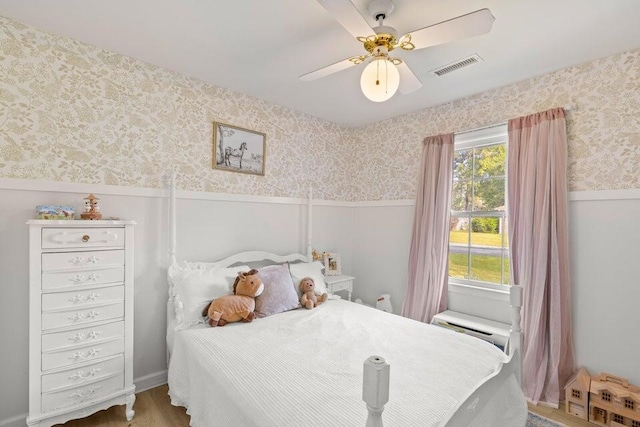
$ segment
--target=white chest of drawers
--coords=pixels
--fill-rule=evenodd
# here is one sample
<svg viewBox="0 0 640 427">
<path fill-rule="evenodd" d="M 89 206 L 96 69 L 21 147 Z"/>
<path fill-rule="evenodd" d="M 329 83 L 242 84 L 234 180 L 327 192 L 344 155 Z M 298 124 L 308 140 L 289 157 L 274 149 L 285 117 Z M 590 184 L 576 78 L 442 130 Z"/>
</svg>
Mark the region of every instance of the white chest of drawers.
<svg viewBox="0 0 640 427">
<path fill-rule="evenodd" d="M 133 267 L 134 221 L 60 221 L 30 220 L 29 224 L 29 291 L 30 295 L 29 356 L 29 413 L 27 425 L 45 427 L 83 417 L 114 405 L 126 404 L 126 418 L 130 421 L 134 415 L 135 387 L 133 383 Z"/>
</svg>

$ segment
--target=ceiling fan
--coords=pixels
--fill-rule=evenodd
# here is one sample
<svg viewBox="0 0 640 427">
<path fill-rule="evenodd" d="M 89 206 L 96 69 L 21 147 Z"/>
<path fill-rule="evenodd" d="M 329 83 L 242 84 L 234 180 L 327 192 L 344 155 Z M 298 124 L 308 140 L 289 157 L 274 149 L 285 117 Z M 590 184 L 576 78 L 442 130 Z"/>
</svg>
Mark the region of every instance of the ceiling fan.
<svg viewBox="0 0 640 427">
<path fill-rule="evenodd" d="M 361 89 L 367 98 L 376 102 L 383 102 L 392 97 L 398 89 L 404 95 L 417 90 L 423 85 L 403 60 L 388 55 L 393 49 L 398 48 L 408 51 L 425 48 L 487 33 L 490 31 L 495 19 L 488 8 L 482 9 L 410 32 L 398 38 L 398 33 L 394 27 L 384 25 L 384 21 L 394 9 L 392 0 L 373 0 L 369 3 L 368 10 L 379 25 L 372 29 L 350 0 L 317 0 L 338 22 L 362 44 L 367 53 L 349 58 L 300 76 L 303 81 L 315 80 L 365 62 L 369 62 L 361 76 Z"/>
</svg>

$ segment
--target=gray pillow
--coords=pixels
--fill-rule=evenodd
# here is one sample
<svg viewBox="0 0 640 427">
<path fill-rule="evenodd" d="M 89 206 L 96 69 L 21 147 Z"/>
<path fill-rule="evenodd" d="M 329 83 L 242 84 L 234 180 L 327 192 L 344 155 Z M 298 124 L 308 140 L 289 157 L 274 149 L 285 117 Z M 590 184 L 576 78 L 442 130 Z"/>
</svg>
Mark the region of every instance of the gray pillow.
<svg viewBox="0 0 640 427">
<path fill-rule="evenodd" d="M 290 273 L 288 264 L 264 267 L 258 270 L 258 276 L 264 284 L 264 292 L 256 298 L 256 306 L 255 310 L 257 317 L 264 317 L 298 308 L 300 306 L 297 293 Z"/>
</svg>

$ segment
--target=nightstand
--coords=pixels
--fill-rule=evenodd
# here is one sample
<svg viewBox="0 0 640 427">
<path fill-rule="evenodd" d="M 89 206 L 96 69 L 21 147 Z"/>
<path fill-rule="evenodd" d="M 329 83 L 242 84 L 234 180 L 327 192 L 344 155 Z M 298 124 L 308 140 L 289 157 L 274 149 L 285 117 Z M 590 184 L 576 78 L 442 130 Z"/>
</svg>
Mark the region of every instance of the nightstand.
<svg viewBox="0 0 640 427">
<path fill-rule="evenodd" d="M 339 276 L 325 276 L 324 280 L 327 286 L 328 293 L 332 294 L 338 291 L 342 291 L 346 290 L 348 293 L 348 300 L 351 301 L 351 296 L 353 288 L 353 282 L 355 278 L 351 276 L 341 275 Z"/>
</svg>

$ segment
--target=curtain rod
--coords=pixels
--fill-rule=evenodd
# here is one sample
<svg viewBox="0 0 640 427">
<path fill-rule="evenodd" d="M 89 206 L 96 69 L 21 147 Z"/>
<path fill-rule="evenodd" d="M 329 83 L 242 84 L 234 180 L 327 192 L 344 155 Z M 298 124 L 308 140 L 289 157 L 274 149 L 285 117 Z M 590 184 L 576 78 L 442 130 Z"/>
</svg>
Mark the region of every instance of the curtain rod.
<svg viewBox="0 0 640 427">
<path fill-rule="evenodd" d="M 454 135 L 460 135 L 464 134 L 478 131 L 507 125 L 507 121 L 499 123 L 485 126 L 458 132 L 455 132 Z M 573 111 L 577 110 L 577 107 L 573 105 L 566 105 L 568 106 L 561 107 L 567 112 Z"/>
</svg>

